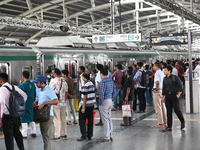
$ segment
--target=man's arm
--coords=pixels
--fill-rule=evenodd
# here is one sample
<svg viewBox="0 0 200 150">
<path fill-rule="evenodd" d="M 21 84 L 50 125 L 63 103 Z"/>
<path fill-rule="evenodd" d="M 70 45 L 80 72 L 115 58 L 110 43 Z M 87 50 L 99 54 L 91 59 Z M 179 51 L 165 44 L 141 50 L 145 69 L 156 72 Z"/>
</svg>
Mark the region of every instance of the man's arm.
<svg viewBox="0 0 200 150">
<path fill-rule="evenodd" d="M 156 81 L 156 90 L 155 88 L 154 92 L 158 92 L 159 88 L 159 81 Z"/>
<path fill-rule="evenodd" d="M 52 99 L 54 100 L 43 102 L 43 103 L 39 105 L 38 109 L 42 109 L 45 105 L 55 105 L 59 103 L 58 99 Z"/>
<path fill-rule="evenodd" d="M 82 108 L 81 112 L 84 113 L 85 113 L 86 105 L 87 99 L 87 95 L 84 95 L 83 100 Z"/>
<path fill-rule="evenodd" d="M 128 99 L 130 92 L 131 88 L 129 86 L 126 90 L 126 94 L 125 101 L 128 101 Z"/>
</svg>

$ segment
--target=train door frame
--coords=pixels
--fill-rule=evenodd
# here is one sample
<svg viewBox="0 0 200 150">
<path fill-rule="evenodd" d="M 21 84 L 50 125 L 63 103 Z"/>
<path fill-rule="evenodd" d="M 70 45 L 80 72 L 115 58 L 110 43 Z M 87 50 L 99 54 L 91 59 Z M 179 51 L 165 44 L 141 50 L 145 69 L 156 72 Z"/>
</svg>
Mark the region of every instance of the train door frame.
<svg viewBox="0 0 200 150">
<path fill-rule="evenodd" d="M 33 80 L 34 71 L 33 66 L 29 65 L 31 66 L 22 66 L 21 70 L 22 69 L 22 73 L 24 71 L 29 71 L 27 70 L 26 69 L 24 70 L 23 68 L 28 67 L 32 68 L 31 69 L 31 73 L 29 70 L 30 75 L 29 78 L 31 80 Z"/>
</svg>

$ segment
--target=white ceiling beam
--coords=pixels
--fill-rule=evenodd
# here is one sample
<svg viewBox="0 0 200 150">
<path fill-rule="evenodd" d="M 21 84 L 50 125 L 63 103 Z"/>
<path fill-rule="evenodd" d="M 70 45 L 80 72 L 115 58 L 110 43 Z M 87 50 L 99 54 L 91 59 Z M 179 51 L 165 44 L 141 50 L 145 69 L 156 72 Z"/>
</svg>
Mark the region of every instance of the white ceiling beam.
<svg viewBox="0 0 200 150">
<path fill-rule="evenodd" d="M 27 6 L 28 4 L 28 9 L 31 10 L 33 9 L 32 5 L 31 0 L 26 0 Z M 41 22 L 41 19 L 37 13 L 35 13 L 36 19 L 37 17 L 38 22 Z"/>
<path fill-rule="evenodd" d="M 10 2 L 14 0 L 2 0 L 4 1 L 0 2 L 0 6 Z"/>
<path fill-rule="evenodd" d="M 91 7 L 94 8 L 95 8 L 95 0 L 90 0 L 91 4 Z M 95 20 L 95 18 L 93 14 L 91 12 L 90 15 L 92 22 L 96 21 Z"/>
</svg>

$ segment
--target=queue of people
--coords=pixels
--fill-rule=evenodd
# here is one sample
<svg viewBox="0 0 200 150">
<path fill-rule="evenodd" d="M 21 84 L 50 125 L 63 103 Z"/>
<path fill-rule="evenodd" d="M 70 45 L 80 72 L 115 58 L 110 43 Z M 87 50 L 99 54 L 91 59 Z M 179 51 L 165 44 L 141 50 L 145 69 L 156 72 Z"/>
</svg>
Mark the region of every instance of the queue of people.
<svg viewBox="0 0 200 150">
<path fill-rule="evenodd" d="M 23 117 L 12 118 L 9 113 L 9 108 L 6 106 L 9 102 L 9 92 L 3 85 L 11 86 L 8 82 L 8 75 L 4 73 L 0 74 L 0 90 L 1 116 L 3 124 L 3 130 L 5 137 L 6 148 L 10 150 L 14 148 L 13 137 L 15 137 L 18 146 L 20 150 L 24 150 L 23 139 L 28 138 L 27 128 L 29 123 L 31 127 L 31 131 L 30 136 L 35 137 L 37 136 L 35 124 L 33 120 L 33 109 L 37 104 L 41 110 L 46 105 L 51 106 L 50 115 L 50 119 L 46 122 L 40 122 L 40 128 L 44 144 L 44 150 L 51 150 L 51 140 L 58 141 L 62 139 L 67 139 L 67 125 L 76 124 L 79 122 L 81 136 L 76 141 L 92 140 L 93 135 L 94 111 L 95 102 L 99 112 L 100 122 L 95 125 L 104 127 L 104 136 L 103 143 L 113 142 L 113 126 L 111 118 L 111 111 L 121 110 L 123 105 L 130 105 L 131 111 L 131 117 L 123 118 L 123 122 L 120 126 L 128 126 L 132 125 L 133 116 L 133 112 L 140 113 L 145 113 L 147 105 L 154 107 L 158 121 L 158 124 L 152 127 L 159 128 L 164 128 L 163 132 L 172 131 L 172 110 L 173 108 L 181 123 L 181 129 L 185 128 L 185 121 L 179 106 L 179 98 L 183 96 L 184 78 L 188 73 L 188 63 L 182 63 L 181 61 L 173 62 L 168 62 L 166 63 L 158 62 L 148 65 L 144 65 L 141 61 L 131 66 L 127 65 L 125 69 L 122 70 L 122 65 L 120 64 L 115 65 L 115 72 L 111 73 L 108 67 L 100 64 L 96 64 L 96 69 L 92 71 L 92 77 L 90 73 L 85 71 L 85 67 L 81 65 L 78 69 L 79 79 L 78 81 L 80 94 L 79 101 L 79 121 L 77 121 L 76 113 L 74 107 L 73 101 L 74 95 L 74 81 L 67 75 L 69 74 L 68 70 L 63 70 L 61 71 L 57 68 L 46 71 L 47 79 L 43 76 L 38 76 L 32 83 L 29 79 L 30 73 L 27 71 L 22 72 L 22 77 L 17 88 L 15 85 L 15 89 L 23 96 L 25 103 L 25 112 Z M 51 135 L 53 124 L 55 128 L 54 138 L 51 138 Z M 71 118 L 70 107 L 73 115 L 73 121 Z M 137 100 L 138 99 L 139 108 L 137 112 Z M 22 124 L 22 130 L 20 133 L 19 128 Z M 66 113 L 68 117 L 68 120 L 66 124 Z M 195 62 L 196 68 L 200 65 Z M 145 78 L 149 78 L 145 80 L 146 84 L 143 84 Z M 36 92 L 36 88 L 39 88 L 38 93 Z M 85 125 L 87 118 L 87 128 Z"/>
</svg>

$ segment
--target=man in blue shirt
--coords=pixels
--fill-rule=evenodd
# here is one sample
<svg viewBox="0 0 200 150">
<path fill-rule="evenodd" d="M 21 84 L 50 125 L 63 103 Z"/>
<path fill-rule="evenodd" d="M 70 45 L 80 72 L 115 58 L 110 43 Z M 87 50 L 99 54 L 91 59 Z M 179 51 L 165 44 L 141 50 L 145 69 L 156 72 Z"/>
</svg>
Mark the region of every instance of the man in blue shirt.
<svg viewBox="0 0 200 150">
<path fill-rule="evenodd" d="M 104 125 L 104 131 L 105 139 L 101 142 L 108 143 L 113 140 L 113 133 L 112 135 L 113 130 L 113 126 L 111 118 L 111 117 L 112 99 L 115 93 L 114 92 L 114 82 L 110 79 L 107 77 L 108 73 L 107 69 L 102 69 L 100 72 L 101 79 L 102 79 L 100 84 L 99 99 L 99 106 L 101 117 L 102 117 L 102 121 Z"/>
<path fill-rule="evenodd" d="M 39 88 L 41 88 L 41 92 L 40 90 L 39 95 L 38 105 L 39 105 L 38 109 L 42 109 L 45 105 L 55 105 L 59 102 L 57 97 L 53 89 L 47 85 L 46 84 L 46 78 L 43 76 L 38 76 L 33 82 L 37 84 L 35 85 Z M 46 122 L 40 122 L 40 128 L 44 144 L 44 150 L 51 150 L 51 135 L 53 120 L 53 110 L 51 107 L 50 113 L 50 117 L 48 121 Z M 34 108 L 38 102 L 34 102 L 33 105 Z"/>
</svg>

